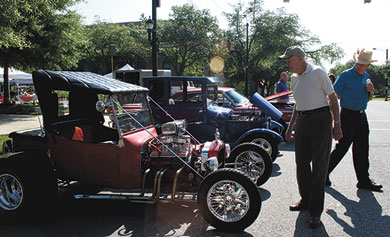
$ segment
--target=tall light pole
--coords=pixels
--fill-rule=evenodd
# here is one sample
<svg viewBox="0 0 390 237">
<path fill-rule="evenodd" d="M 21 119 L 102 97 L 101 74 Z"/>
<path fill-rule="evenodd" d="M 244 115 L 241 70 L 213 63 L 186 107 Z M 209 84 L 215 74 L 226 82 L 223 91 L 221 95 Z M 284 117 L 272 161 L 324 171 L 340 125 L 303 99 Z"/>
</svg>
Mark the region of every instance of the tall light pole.
<svg viewBox="0 0 390 237">
<path fill-rule="evenodd" d="M 388 76 L 386 72 L 385 74 L 385 101 L 389 100 L 388 99 Z M 388 69 L 388 61 L 389 63 L 388 56 L 388 50 L 387 48 L 385 52 L 386 56 L 386 62 L 385 60 L 386 69 Z M 375 50 L 379 50 L 381 49 L 375 48 L 372 49 Z M 382 49 L 381 51 L 383 51 Z"/>
<path fill-rule="evenodd" d="M 387 101 L 388 91 L 389 91 L 389 87 L 387 83 L 388 73 L 385 74 L 386 82 L 386 88 L 385 101 Z M 388 68 L 389 62 L 389 49 L 386 49 L 386 69 L 389 70 Z"/>
<path fill-rule="evenodd" d="M 249 52 L 249 47 L 248 34 L 249 24 L 247 21 L 246 26 L 246 52 L 245 69 L 245 94 L 248 98 L 249 94 L 249 85 L 248 70 L 249 64 L 248 66 Z"/>
<path fill-rule="evenodd" d="M 160 7 L 160 0 L 152 0 L 152 19 L 149 18 L 145 23 L 146 24 L 146 28 L 148 32 L 148 39 L 152 46 L 152 74 L 153 76 L 157 76 L 158 64 L 158 48 L 157 27 L 157 7 Z"/>
</svg>

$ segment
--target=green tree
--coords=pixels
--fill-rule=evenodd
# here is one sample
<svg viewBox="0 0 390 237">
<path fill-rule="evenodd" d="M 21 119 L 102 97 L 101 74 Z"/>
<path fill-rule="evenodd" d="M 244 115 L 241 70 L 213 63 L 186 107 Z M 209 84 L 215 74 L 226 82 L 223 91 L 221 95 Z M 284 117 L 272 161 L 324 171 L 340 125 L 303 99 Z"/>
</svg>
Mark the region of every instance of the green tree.
<svg viewBox="0 0 390 237">
<path fill-rule="evenodd" d="M 288 14 L 282 9 L 271 11 L 263 9 L 263 1 L 259 0 L 252 0 L 247 7 L 240 3 L 233 6 L 233 13 L 224 13 L 229 23 L 229 28 L 225 33 L 230 42 L 234 42 L 235 46 L 233 51 L 230 51 L 226 60 L 227 64 L 225 73 L 228 83 L 244 91 L 245 81 L 246 53 L 248 52 L 248 67 L 249 94 L 253 93 L 257 90 L 258 82 L 263 81 L 268 89 L 268 94 L 273 93 L 273 88 L 279 78 L 280 73 L 287 70 L 284 60 L 279 60 L 277 56 L 282 55 L 287 46 L 300 45 L 307 53 L 307 58 L 317 64 L 321 64 L 324 60 L 333 61 L 343 57 L 343 50 L 334 44 L 323 46 L 318 38 L 314 36 L 300 24 L 299 17 L 295 14 Z M 246 36 L 246 21 L 249 25 L 248 34 L 248 50 L 246 45 L 247 41 Z"/>
<path fill-rule="evenodd" d="M 221 41 L 221 34 L 218 27 L 216 18 L 211 16 L 208 10 L 195 10 L 193 6 L 187 5 L 172 7 L 172 12 L 168 21 L 162 24 L 161 30 L 159 30 L 160 38 L 160 47 L 164 47 L 159 53 L 164 62 L 170 64 L 174 75 L 204 75 L 205 66 L 209 62 L 213 49 L 217 43 Z"/>
<path fill-rule="evenodd" d="M 115 44 L 116 48 L 116 54 L 114 57 L 114 67 L 122 66 L 125 64 L 129 64 L 135 68 L 139 68 L 143 66 L 147 63 L 148 55 L 150 48 L 147 42 L 147 34 L 143 22 L 124 24 L 117 24 L 102 22 L 98 19 L 95 24 L 85 27 L 85 33 L 88 39 L 87 45 L 83 51 L 84 56 L 79 65 L 79 69 L 86 70 L 102 74 L 107 73 L 111 71 L 111 58 L 109 54 L 109 48 L 111 44 Z"/>
<path fill-rule="evenodd" d="M 5 103 L 9 104 L 9 90 L 8 67 L 12 66 L 16 67 L 20 67 L 32 70 L 37 68 L 54 69 L 68 69 L 76 65 L 80 57 L 79 48 L 84 44 L 83 40 L 79 15 L 67 9 L 80 0 L 40 0 L 30 1 L 22 0 L 18 1 L 10 0 L 6 0 L 1 2 L 2 11 L 0 13 L 0 34 L 1 38 L 0 45 L 0 63 L 4 68 L 4 93 Z M 9 32 L 8 36 L 2 37 Z"/>
</svg>

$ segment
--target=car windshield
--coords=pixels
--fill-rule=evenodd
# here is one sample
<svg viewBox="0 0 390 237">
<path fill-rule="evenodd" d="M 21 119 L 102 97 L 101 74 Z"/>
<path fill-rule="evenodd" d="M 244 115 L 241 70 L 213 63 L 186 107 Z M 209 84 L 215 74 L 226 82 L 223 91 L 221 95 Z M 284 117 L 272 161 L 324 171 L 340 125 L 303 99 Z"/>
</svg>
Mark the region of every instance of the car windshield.
<svg viewBox="0 0 390 237">
<path fill-rule="evenodd" d="M 246 97 L 238 92 L 239 91 L 234 90 L 230 90 L 225 92 L 228 97 L 237 105 L 244 105 L 248 103 L 249 101 Z"/>
<path fill-rule="evenodd" d="M 153 125 L 149 108 L 146 101 L 146 97 L 144 93 L 132 93 L 130 94 L 126 94 L 114 95 L 112 98 L 115 104 L 115 109 L 118 121 L 119 128 L 121 129 L 122 133 L 126 133 L 132 131 L 137 130 L 142 128 L 142 126 L 147 127 Z"/>
</svg>

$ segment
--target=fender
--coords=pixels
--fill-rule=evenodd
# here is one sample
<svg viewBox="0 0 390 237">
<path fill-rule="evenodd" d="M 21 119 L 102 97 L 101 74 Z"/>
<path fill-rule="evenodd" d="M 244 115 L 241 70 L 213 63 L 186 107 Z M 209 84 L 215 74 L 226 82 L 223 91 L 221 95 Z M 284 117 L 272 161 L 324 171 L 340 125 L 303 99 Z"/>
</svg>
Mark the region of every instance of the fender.
<svg viewBox="0 0 390 237">
<path fill-rule="evenodd" d="M 215 140 L 213 141 L 209 141 L 205 143 L 204 144 L 204 148 L 203 146 L 202 152 L 207 158 L 214 157 L 218 157 L 218 154 L 220 150 L 225 148 L 225 145 L 223 141 L 219 140 Z"/>
<path fill-rule="evenodd" d="M 271 120 L 271 124 L 270 128 L 271 130 L 278 129 L 282 134 L 285 129 L 285 127 L 281 124 L 280 123 L 273 120 Z M 266 124 L 267 123 L 262 124 L 265 126 Z"/>
<path fill-rule="evenodd" d="M 266 134 L 271 136 L 279 142 L 280 142 L 284 141 L 281 135 L 280 135 L 276 132 L 272 130 L 264 128 L 254 128 L 256 129 L 252 129 L 246 132 L 239 137 L 232 147 L 234 147 L 240 143 L 248 136 L 254 134 L 259 133 Z"/>
<path fill-rule="evenodd" d="M 230 146 L 229 144 L 225 144 L 223 141 L 219 140 L 215 140 L 213 141 L 209 141 L 204 143 L 201 150 L 201 158 L 202 160 L 201 165 L 201 169 L 202 171 L 206 171 L 206 167 L 204 166 L 205 164 L 208 159 L 213 157 L 218 159 L 218 163 L 224 165 L 225 161 L 230 155 Z"/>
</svg>

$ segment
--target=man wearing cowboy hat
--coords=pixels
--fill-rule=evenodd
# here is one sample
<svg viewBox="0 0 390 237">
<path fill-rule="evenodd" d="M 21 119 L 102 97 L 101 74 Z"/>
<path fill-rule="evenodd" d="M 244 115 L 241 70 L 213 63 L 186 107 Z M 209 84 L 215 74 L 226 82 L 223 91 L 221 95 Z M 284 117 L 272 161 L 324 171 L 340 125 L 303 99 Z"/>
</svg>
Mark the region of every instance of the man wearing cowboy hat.
<svg viewBox="0 0 390 237">
<path fill-rule="evenodd" d="M 360 52 L 355 53 L 353 57 L 356 63 L 353 67 L 341 73 L 334 84 L 334 90 L 339 95 L 341 110 L 341 126 L 343 134 L 343 138 L 339 142 L 331 154 L 326 185 L 331 186 L 329 175 L 334 169 L 344 156 L 352 143 L 353 160 L 356 176 L 358 181 L 357 188 L 380 192 L 383 186 L 376 183 L 369 178 L 369 162 L 368 158 L 369 152 L 369 128 L 365 111 L 368 102 L 372 97 L 374 93 L 374 86 L 369 78 L 369 75 L 366 70 L 372 62 L 377 62 L 372 57 L 372 52 L 363 48 Z"/>
<path fill-rule="evenodd" d="M 332 141 L 332 130 L 333 132 L 333 137 L 337 140 L 341 139 L 342 135 L 340 124 L 336 123 L 332 123 L 332 112 L 334 120 L 339 120 L 339 108 L 337 98 L 331 83 L 325 71 L 319 67 L 306 62 L 304 51 L 298 46 L 293 46 L 286 49 L 285 53 L 278 58 L 285 59 L 290 72 L 292 72 L 291 81 L 291 87 L 295 100 L 295 104 L 290 122 L 285 135 L 286 141 L 292 141 L 294 138 L 295 146 L 295 151 L 296 171 L 298 188 L 301 199 L 298 203 L 290 206 L 290 211 L 297 211 L 308 210 L 310 214 L 309 227 L 314 228 L 319 227 L 321 223 L 320 218 L 324 208 L 325 188 L 325 182 L 327 173 Z"/>
</svg>

